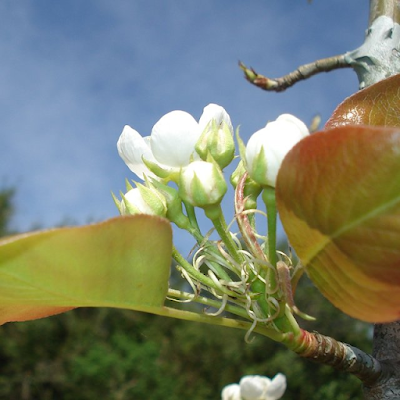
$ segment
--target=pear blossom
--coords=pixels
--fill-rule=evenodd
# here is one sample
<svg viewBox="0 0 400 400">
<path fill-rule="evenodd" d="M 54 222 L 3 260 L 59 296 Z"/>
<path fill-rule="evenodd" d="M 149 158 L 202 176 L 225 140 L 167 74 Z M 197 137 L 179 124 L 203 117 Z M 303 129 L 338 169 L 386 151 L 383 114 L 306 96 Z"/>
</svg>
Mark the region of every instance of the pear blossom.
<svg viewBox="0 0 400 400">
<path fill-rule="evenodd" d="M 230 117 L 224 108 L 216 104 L 211 103 L 203 109 L 203 113 L 199 120 L 199 125 L 202 132 L 204 131 L 207 126 L 210 128 L 209 125 L 212 120 L 214 120 L 219 128 L 221 128 L 223 123 L 227 124 L 228 129 L 233 136 L 233 128 Z"/>
<path fill-rule="evenodd" d="M 205 207 L 220 203 L 227 190 L 227 185 L 221 170 L 216 163 L 201 161 L 194 161 L 182 170 L 180 175 L 179 194 L 181 198 L 190 204 L 196 207 Z"/>
<path fill-rule="evenodd" d="M 222 400 L 241 400 L 240 390 L 240 386 L 237 384 L 229 384 L 223 388 L 221 395 Z"/>
<path fill-rule="evenodd" d="M 245 376 L 241 379 L 239 384 L 241 392 L 241 397 L 245 400 L 275 400 L 280 399 L 283 395 L 286 389 L 286 377 L 282 374 L 278 374 L 271 380 L 270 378 L 256 375 L 251 376 Z"/>
<path fill-rule="evenodd" d="M 146 176 L 155 178 L 159 170 L 164 170 L 166 174 L 176 173 L 183 167 L 187 166 L 191 161 L 199 158 L 195 150 L 195 146 L 202 132 L 209 122 L 214 119 L 218 121 L 231 119 L 222 107 L 215 105 L 211 105 L 205 108 L 199 124 L 189 113 L 179 110 L 172 111 L 164 115 L 153 127 L 150 136 L 143 137 L 135 130 L 129 126 L 125 126 L 121 134 L 117 143 L 118 153 L 132 172 L 142 179 Z M 143 160 L 145 160 L 150 167 L 146 166 Z"/>
<path fill-rule="evenodd" d="M 266 390 L 271 381 L 269 378 L 261 376 L 253 375 L 255 376 L 245 376 L 240 380 L 239 384 L 241 393 L 241 397 L 245 400 L 255 400 L 264 399 Z"/>
<path fill-rule="evenodd" d="M 305 124 L 297 118 L 289 114 L 283 114 L 274 121 L 269 123 L 263 128 L 253 134 L 250 138 L 246 147 L 245 155 L 247 166 L 247 170 L 252 179 L 261 185 L 275 187 L 278 172 L 284 158 L 294 145 L 304 138 L 309 135 L 309 131 Z"/>
<path fill-rule="evenodd" d="M 120 203 L 119 207 L 121 215 L 144 214 L 152 215 L 156 215 L 164 217 L 166 216 L 167 208 L 165 203 L 165 199 L 156 191 L 141 185 L 136 188 L 129 190 L 126 194 L 122 196 L 122 200 Z"/>
<path fill-rule="evenodd" d="M 203 160 L 207 159 L 209 153 L 222 169 L 229 165 L 234 158 L 235 148 L 233 137 L 233 127 L 229 116 L 223 107 L 214 104 L 210 104 L 205 107 L 202 115 L 199 121 L 199 125 L 202 132 L 201 136 L 195 147 L 197 152 Z"/>
<path fill-rule="evenodd" d="M 239 384 L 230 384 L 223 389 L 221 395 L 222 400 L 279 400 L 283 395 L 287 386 L 285 375 L 279 373 L 272 379 L 267 377 L 256 375 L 250 375 L 242 377 Z"/>
</svg>

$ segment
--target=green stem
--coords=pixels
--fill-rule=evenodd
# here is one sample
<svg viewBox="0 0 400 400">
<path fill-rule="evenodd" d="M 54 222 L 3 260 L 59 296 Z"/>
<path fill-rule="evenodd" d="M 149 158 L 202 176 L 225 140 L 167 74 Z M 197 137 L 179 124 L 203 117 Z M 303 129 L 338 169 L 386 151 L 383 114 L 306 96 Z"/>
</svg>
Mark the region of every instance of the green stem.
<svg viewBox="0 0 400 400">
<path fill-rule="evenodd" d="M 205 314 L 201 314 L 167 307 L 162 307 L 157 309 L 153 309 L 149 312 L 158 315 L 175 318 L 188 321 L 197 322 L 240 329 L 247 330 L 251 329 L 252 325 L 250 322 L 221 317 L 210 316 Z M 285 339 L 285 334 L 280 333 L 274 329 L 263 326 L 263 325 L 258 324 L 252 331 L 270 338 L 275 341 L 280 342 Z"/>
<path fill-rule="evenodd" d="M 184 203 L 188 218 L 192 227 L 199 233 L 201 232 L 199 227 L 195 211 L 195 209 L 192 205 L 187 202 L 182 202 Z"/>
<path fill-rule="evenodd" d="M 204 247 L 205 252 L 219 256 L 221 255 L 216 248 L 211 244 L 209 244 L 199 230 L 191 226 L 186 229 L 196 240 L 199 246 Z M 212 266 L 215 273 L 217 273 L 218 277 L 228 282 L 232 281 L 232 279 L 222 266 L 216 262 L 209 260 L 209 262 Z"/>
<path fill-rule="evenodd" d="M 188 300 L 218 309 L 221 307 L 222 303 L 219 301 L 208 298 L 201 296 L 197 296 L 193 294 L 188 293 L 173 289 L 168 289 L 168 296 L 178 299 Z M 244 309 L 231 304 L 226 304 L 223 310 L 230 313 L 241 317 L 245 319 L 251 319 L 247 313 Z"/>
<path fill-rule="evenodd" d="M 215 289 L 218 293 L 225 294 L 232 297 L 239 297 L 238 294 L 229 290 L 225 286 L 216 284 L 211 278 L 206 276 L 202 273 L 196 269 L 181 255 L 177 249 L 173 245 L 172 254 L 173 259 L 187 271 L 189 275 L 202 284 L 211 288 Z"/>
<path fill-rule="evenodd" d="M 267 212 L 268 234 L 268 246 L 265 247 L 266 254 L 271 264 L 275 267 L 277 262 L 276 251 L 276 237 L 277 215 L 275 193 L 275 189 L 268 186 L 263 190 L 262 196 Z"/>
<path fill-rule="evenodd" d="M 237 264 L 242 265 L 243 259 L 239 252 L 236 244 L 227 228 L 227 225 L 223 214 L 220 205 L 218 205 L 219 212 L 215 212 L 215 208 L 212 212 L 207 212 L 210 210 L 205 210 L 207 217 L 210 218 L 216 230 L 231 256 Z"/>
</svg>

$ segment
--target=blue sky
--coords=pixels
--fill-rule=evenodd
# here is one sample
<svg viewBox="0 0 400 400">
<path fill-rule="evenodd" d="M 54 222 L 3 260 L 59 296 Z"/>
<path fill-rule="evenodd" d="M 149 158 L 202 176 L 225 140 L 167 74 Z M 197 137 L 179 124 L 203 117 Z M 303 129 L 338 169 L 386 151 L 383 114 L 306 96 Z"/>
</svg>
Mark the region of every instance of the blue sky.
<svg viewBox="0 0 400 400">
<path fill-rule="evenodd" d="M 289 112 L 309 123 L 314 114 L 320 113 L 324 122 L 338 103 L 358 89 L 357 77 L 350 69 L 320 75 L 299 84 L 283 93 L 266 93 L 252 86 L 244 80 L 237 64 L 239 60 L 274 78 L 291 71 L 301 64 L 354 49 L 362 43 L 368 19 L 368 6 L 364 0 L 314 0 L 311 5 L 305 0 L 73 0 L 58 1 L 44 0 L 26 1 L 2 0 L 0 6 L 0 187 L 16 186 L 16 214 L 12 222 L 13 228 L 22 231 L 39 224 L 43 227 L 50 227 L 68 218 L 82 225 L 90 219 L 101 220 L 117 215 L 110 193 L 123 189 L 125 177 L 134 178 L 117 154 L 116 142 L 124 125 L 128 124 L 147 136 L 155 122 L 164 114 L 175 109 L 182 109 L 199 118 L 205 105 L 212 103 L 223 105 L 231 116 L 234 126 L 240 124 L 242 136 L 246 141 L 251 134 L 282 113 Z"/>
</svg>

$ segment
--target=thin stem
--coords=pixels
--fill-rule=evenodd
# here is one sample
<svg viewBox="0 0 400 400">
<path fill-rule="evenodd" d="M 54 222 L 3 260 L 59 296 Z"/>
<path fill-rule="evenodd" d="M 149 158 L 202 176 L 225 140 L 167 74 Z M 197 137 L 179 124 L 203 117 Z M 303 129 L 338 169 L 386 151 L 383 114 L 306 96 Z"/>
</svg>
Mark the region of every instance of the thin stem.
<svg viewBox="0 0 400 400">
<path fill-rule="evenodd" d="M 268 258 L 273 267 L 276 267 L 277 260 L 276 249 L 276 238 L 277 216 L 276 204 L 275 193 L 275 189 L 271 187 L 266 187 L 263 192 L 262 196 L 267 212 L 268 236 L 268 245 L 265 250 Z"/>
<path fill-rule="evenodd" d="M 192 312 L 166 307 L 159 308 L 148 311 L 154 314 L 188 321 L 204 323 L 214 325 L 253 331 L 280 343 L 286 336 L 272 328 L 269 328 L 264 325 L 258 324 L 253 328 L 252 323 L 246 321 L 238 320 L 222 317 L 209 316 L 209 315 Z"/>
<path fill-rule="evenodd" d="M 235 190 L 235 209 L 236 217 L 239 229 L 242 235 L 242 237 L 249 251 L 256 257 L 260 258 L 261 260 L 265 260 L 265 256 L 258 242 L 254 232 L 254 225 L 252 225 L 248 214 L 243 212 L 245 209 L 245 203 L 244 192 L 246 180 L 249 174 L 246 171 L 240 179 Z M 253 224 L 255 224 L 255 218 L 253 218 Z"/>
<path fill-rule="evenodd" d="M 192 205 L 187 202 L 182 202 L 184 203 L 188 218 L 192 227 L 199 233 L 201 232 L 199 227 L 195 211 L 195 209 Z"/>
<path fill-rule="evenodd" d="M 259 74 L 253 68 L 248 68 L 241 62 L 239 62 L 239 66 L 243 71 L 247 80 L 256 86 L 264 90 L 278 92 L 283 91 L 289 87 L 302 80 L 304 80 L 316 74 L 323 72 L 328 72 L 337 69 L 346 68 L 350 68 L 352 67 L 344 54 L 342 54 L 314 61 L 314 62 L 300 66 L 294 71 L 282 77 L 272 79 Z"/>
<path fill-rule="evenodd" d="M 173 289 L 168 289 L 168 296 L 178 299 L 189 300 L 201 304 L 218 309 L 221 305 L 220 301 L 215 300 L 201 296 L 196 296 L 196 295 L 177 290 Z M 241 317 L 245 319 L 250 319 L 250 318 L 246 311 L 242 308 L 230 304 L 226 304 L 224 310 L 230 313 Z"/>
<path fill-rule="evenodd" d="M 204 237 L 199 230 L 191 226 L 187 230 L 196 240 L 199 246 L 204 248 L 204 252 L 213 255 L 213 254 L 219 256 L 220 254 L 217 249 L 206 241 Z M 218 274 L 219 278 L 223 279 L 228 282 L 231 281 L 231 277 L 229 275 L 221 265 L 216 262 L 209 260 L 210 263 L 213 267 L 215 272 Z"/>
<path fill-rule="evenodd" d="M 244 261 L 238 250 L 237 246 L 228 230 L 227 225 L 222 212 L 220 212 L 217 218 L 210 218 L 213 224 L 221 239 L 235 262 L 240 265 Z"/>
<path fill-rule="evenodd" d="M 223 293 L 229 296 L 234 297 L 238 297 L 238 294 L 229 290 L 223 285 L 219 285 L 210 278 L 206 276 L 196 269 L 181 255 L 177 249 L 173 246 L 172 252 L 172 256 L 175 261 L 192 277 L 196 280 L 204 285 L 214 289 L 218 292 L 222 294 Z"/>
</svg>

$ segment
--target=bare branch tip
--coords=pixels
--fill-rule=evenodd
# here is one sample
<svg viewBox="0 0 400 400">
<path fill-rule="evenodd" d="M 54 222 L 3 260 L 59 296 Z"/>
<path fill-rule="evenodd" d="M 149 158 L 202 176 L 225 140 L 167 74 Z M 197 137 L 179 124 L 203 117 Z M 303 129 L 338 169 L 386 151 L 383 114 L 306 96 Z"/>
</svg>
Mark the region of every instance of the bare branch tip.
<svg viewBox="0 0 400 400">
<path fill-rule="evenodd" d="M 276 81 L 259 74 L 252 68 L 251 67 L 249 68 L 244 64 L 240 61 L 239 60 L 239 65 L 240 69 L 244 72 L 245 78 L 251 83 L 260 88 L 264 90 L 276 90 L 276 89 L 278 85 Z"/>
</svg>

